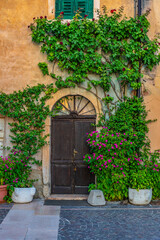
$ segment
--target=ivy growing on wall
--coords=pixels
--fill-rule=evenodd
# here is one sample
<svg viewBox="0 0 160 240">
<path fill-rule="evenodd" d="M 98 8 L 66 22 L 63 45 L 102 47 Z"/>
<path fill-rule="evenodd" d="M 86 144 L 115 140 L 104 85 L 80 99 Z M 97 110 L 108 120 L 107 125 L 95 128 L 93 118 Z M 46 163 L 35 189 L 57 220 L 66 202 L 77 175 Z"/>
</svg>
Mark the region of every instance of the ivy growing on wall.
<svg viewBox="0 0 160 240">
<path fill-rule="evenodd" d="M 30 159 L 30 163 L 40 164 L 40 162 L 35 158 L 35 154 L 46 144 L 46 140 L 47 136 L 43 134 L 44 131 L 45 121 L 48 115 L 52 114 L 51 113 L 48 106 L 46 106 L 46 101 L 51 98 L 51 94 L 55 93 L 57 89 L 54 89 L 52 84 L 46 86 L 41 84 L 33 87 L 27 87 L 22 91 L 15 92 L 10 94 L 1 93 L 0 98 L 0 113 L 3 115 L 13 119 L 13 121 L 9 124 L 11 127 L 10 132 L 11 142 L 15 151 L 20 150 L 23 154 L 25 156 Z"/>
<path fill-rule="evenodd" d="M 34 18 L 34 22 L 29 25 L 31 32 L 32 41 L 39 45 L 42 53 L 46 54 L 48 62 L 42 62 L 38 64 L 44 76 L 49 75 L 54 82 L 50 85 L 39 84 L 33 87 L 28 86 L 23 90 L 16 91 L 11 94 L 0 93 L 0 114 L 13 119 L 13 122 L 9 123 L 11 127 L 11 141 L 15 150 L 19 150 L 25 157 L 29 158 L 28 164 L 33 163 L 41 164 L 34 156 L 46 143 L 47 135 L 43 135 L 46 117 L 52 114 L 45 102 L 59 89 L 78 86 L 82 87 L 82 83 L 87 82 L 87 90 L 91 92 L 99 86 L 104 92 L 104 97 L 102 100 L 107 108 L 111 117 L 110 104 L 115 100 L 110 96 L 107 93 L 111 88 L 119 102 L 125 102 L 125 90 L 128 86 L 135 90 L 141 87 L 141 83 L 137 80 L 143 77 L 141 70 L 143 66 L 147 69 L 152 70 L 152 68 L 160 62 L 160 55 L 157 54 L 160 47 L 159 38 L 158 34 L 152 41 L 147 35 L 149 28 L 149 23 L 147 19 L 148 12 L 141 16 L 134 18 L 122 18 L 123 8 L 118 11 L 114 9 L 107 13 L 105 6 L 102 13 L 99 12 L 99 19 L 88 19 L 87 15 L 82 19 L 78 11 L 73 20 L 66 22 L 63 21 L 63 11 L 57 19 L 49 21 L 46 17 Z M 67 77 L 63 79 L 55 73 L 54 69 L 57 63 L 61 71 L 67 71 Z M 119 83 L 119 90 L 117 93 L 115 83 Z M 52 64 L 52 71 L 49 71 L 48 64 Z M 96 79 L 90 77 L 91 73 Z M 113 117 L 113 122 L 118 120 Z"/>
<path fill-rule="evenodd" d="M 128 19 L 122 16 L 123 8 L 121 7 L 117 14 L 116 10 L 107 13 L 105 6 L 103 9 L 103 14 L 99 13 L 99 17 L 97 20 L 93 19 L 91 20 L 87 18 L 87 15 L 81 20 L 79 11 L 70 22 L 63 22 L 63 13 L 54 21 L 42 17 L 35 19 L 33 23 L 29 26 L 33 34 L 31 34 L 33 42 L 40 44 L 41 52 L 47 54 L 47 60 L 51 63 L 53 63 L 53 70 L 50 74 L 51 77 L 57 81 L 55 83 L 58 88 L 69 87 L 73 87 L 87 81 L 89 90 L 93 87 L 100 86 L 107 93 L 111 87 L 116 92 L 114 81 L 119 82 L 120 94 L 115 93 L 119 100 L 123 101 L 123 94 L 126 86 L 131 86 L 132 89 L 137 89 L 141 87 L 141 83 L 136 81 L 143 77 L 141 70 L 142 66 L 150 70 L 160 61 L 160 55 L 157 53 L 160 47 L 157 36 L 151 41 L 147 35 L 150 25 L 146 17 L 149 13 L 149 10 L 143 15 Z M 62 71 L 66 70 L 69 75 L 63 81 L 61 76 L 56 76 L 54 69 L 56 62 Z M 39 66 L 43 74 L 48 74 L 48 68 L 46 63 L 39 63 Z M 94 74 L 96 79 L 90 79 L 89 74 Z"/>
</svg>

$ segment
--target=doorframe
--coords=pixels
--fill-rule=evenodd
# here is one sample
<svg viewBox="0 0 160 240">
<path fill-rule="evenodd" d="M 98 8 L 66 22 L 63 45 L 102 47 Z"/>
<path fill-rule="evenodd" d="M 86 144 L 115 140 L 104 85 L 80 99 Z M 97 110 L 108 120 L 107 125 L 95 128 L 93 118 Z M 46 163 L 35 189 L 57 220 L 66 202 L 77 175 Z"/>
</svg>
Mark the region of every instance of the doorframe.
<svg viewBox="0 0 160 240">
<path fill-rule="evenodd" d="M 50 134 L 49 135 L 46 140 L 48 142 L 47 143 L 42 149 L 41 155 L 42 161 L 42 169 L 43 189 L 43 194 L 45 198 L 48 198 L 51 194 L 51 143 L 50 139 L 51 125 L 51 117 L 47 117 L 45 124 L 44 135 Z M 47 101 L 46 105 L 48 105 L 51 111 L 55 103 L 63 97 L 67 96 L 68 95 L 80 95 L 88 99 L 93 105 L 95 107 L 97 119 L 96 117 L 96 123 L 98 123 L 98 120 L 100 116 L 103 112 L 102 103 L 98 97 L 94 94 L 84 89 L 79 87 L 74 87 L 76 88 L 70 88 L 62 89 L 58 91 L 54 94 L 52 98 Z"/>
<path fill-rule="evenodd" d="M 96 115 L 78 115 L 75 117 L 74 115 L 74 117 L 70 115 L 58 115 L 56 116 L 51 118 L 51 136 L 50 134 L 51 140 L 51 149 L 55 148 L 54 147 L 52 135 L 54 131 L 53 124 L 54 119 L 56 120 L 60 120 L 60 122 L 64 122 L 62 120 L 66 121 L 67 120 L 71 120 L 73 124 L 77 120 L 81 120 L 81 122 L 88 122 L 92 120 L 92 124 L 93 122 L 95 125 L 96 119 Z M 53 177 L 54 175 L 53 171 L 52 167 L 53 168 L 52 164 L 54 164 L 53 156 L 53 152 L 55 152 L 51 150 L 51 194 L 55 194 L 53 192 L 53 187 L 54 179 Z M 75 124 L 74 126 L 74 131 L 73 129 L 74 135 L 73 137 L 75 137 Z M 66 194 L 64 193 L 58 193 L 61 194 Z M 75 194 L 77 193 L 73 193 L 71 194 Z M 71 157 L 72 159 L 72 156 Z"/>
</svg>

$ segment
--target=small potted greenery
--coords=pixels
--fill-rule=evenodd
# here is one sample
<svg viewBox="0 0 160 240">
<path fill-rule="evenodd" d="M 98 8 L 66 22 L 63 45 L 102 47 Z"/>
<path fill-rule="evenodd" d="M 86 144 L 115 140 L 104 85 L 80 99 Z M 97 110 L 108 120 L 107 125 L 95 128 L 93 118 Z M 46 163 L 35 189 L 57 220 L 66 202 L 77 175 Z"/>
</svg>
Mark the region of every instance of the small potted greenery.
<svg viewBox="0 0 160 240">
<path fill-rule="evenodd" d="M 5 183 L 9 186 L 7 187 L 8 191 L 8 195 L 6 196 L 6 200 L 9 202 L 14 201 L 12 202 L 20 203 L 24 203 L 31 202 L 36 191 L 36 190 L 33 186 L 33 182 L 35 182 L 35 180 L 30 180 L 29 178 L 31 171 L 32 171 L 29 157 L 27 157 L 19 151 L 12 150 L 10 154 L 6 157 L 4 158 L 4 162 L 3 171 L 5 174 L 5 179 L 4 177 Z"/>
<path fill-rule="evenodd" d="M 4 174 L 4 169 L 3 171 L 4 167 L 5 163 L 4 165 L 4 160 L 1 156 L 0 158 L 0 203 L 4 203 L 5 202 L 4 198 L 7 194 L 7 185 L 5 184 L 4 177 L 5 177 Z"/>
<path fill-rule="evenodd" d="M 159 166 L 158 161 L 159 157 L 159 153 L 157 152 L 152 153 L 147 153 L 147 154 L 142 152 L 143 154 L 142 161 L 140 157 L 135 157 L 134 161 L 129 162 L 131 163 L 130 167 L 129 186 L 128 196 L 129 198 L 129 202 L 136 205 L 145 205 L 149 204 L 152 198 L 152 189 L 156 188 L 160 181 Z"/>
</svg>

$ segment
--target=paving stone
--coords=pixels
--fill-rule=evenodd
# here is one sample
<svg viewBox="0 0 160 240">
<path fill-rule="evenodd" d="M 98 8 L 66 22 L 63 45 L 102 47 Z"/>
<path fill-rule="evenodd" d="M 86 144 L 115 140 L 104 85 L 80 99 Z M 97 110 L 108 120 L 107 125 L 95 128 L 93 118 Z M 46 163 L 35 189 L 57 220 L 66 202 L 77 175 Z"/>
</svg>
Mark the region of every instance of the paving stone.
<svg viewBox="0 0 160 240">
<path fill-rule="evenodd" d="M 111 204 L 109 207 L 99 208 L 89 208 L 85 207 L 81 208 L 61 208 L 60 221 L 59 229 L 58 240 L 83 240 L 100 240 L 104 239 L 111 240 L 160 240 L 160 230 L 159 226 L 160 218 L 160 208 L 155 208 L 151 206 L 135 208 L 134 206 L 122 206 L 118 205 L 117 209 L 114 205 L 111 209 Z"/>
<path fill-rule="evenodd" d="M 8 214 L 6 218 L 4 219 L 3 223 L 22 223 L 23 220 L 23 224 L 27 225 L 30 224 L 31 221 L 33 217 L 34 213 L 34 211 L 32 210 L 24 211 L 26 210 L 11 210 Z"/>
<path fill-rule="evenodd" d="M 24 240 L 28 229 L 25 225 L 24 227 L 22 222 L 21 226 L 20 224 L 4 224 L 4 223 L 0 225 L 0 240 Z"/>
<path fill-rule="evenodd" d="M 0 224 L 1 224 L 6 216 L 9 212 L 13 205 L 14 204 L 10 204 L 4 203 L 5 204 L 0 204 Z"/>
<path fill-rule="evenodd" d="M 51 216 L 47 215 L 49 216 L 43 215 L 45 216 L 35 215 L 37 216 L 33 216 L 30 222 L 29 227 L 33 229 L 42 229 L 40 228 L 44 229 L 47 228 L 53 230 L 51 229 L 55 230 L 58 229 L 59 223 L 59 216 Z"/>
<path fill-rule="evenodd" d="M 59 216 L 60 214 L 60 206 L 45 206 L 41 207 L 37 207 L 35 210 L 35 215 L 46 215 Z"/>
<path fill-rule="evenodd" d="M 58 231 L 55 231 L 51 229 L 39 229 L 41 228 L 37 229 L 31 229 L 29 227 L 26 235 L 25 240 L 46 240 L 44 239 L 51 240 L 57 240 Z"/>
</svg>

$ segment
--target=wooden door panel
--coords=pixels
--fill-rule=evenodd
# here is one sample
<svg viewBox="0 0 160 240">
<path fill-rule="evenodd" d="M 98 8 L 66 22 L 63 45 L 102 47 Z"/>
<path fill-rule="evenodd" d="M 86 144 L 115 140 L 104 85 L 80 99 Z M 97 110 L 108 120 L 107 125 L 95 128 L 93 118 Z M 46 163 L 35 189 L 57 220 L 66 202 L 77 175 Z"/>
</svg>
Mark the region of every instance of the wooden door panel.
<svg viewBox="0 0 160 240">
<path fill-rule="evenodd" d="M 51 153 L 52 177 L 52 181 L 51 182 L 52 186 L 51 191 L 56 194 L 62 193 L 66 194 L 73 193 L 73 168 L 72 164 L 73 158 L 73 147 L 74 137 L 73 133 L 74 133 L 73 123 L 72 119 L 52 119 L 52 133 L 51 144 L 52 148 Z"/>
<path fill-rule="evenodd" d="M 87 141 L 88 137 L 87 134 L 95 129 L 95 127 L 90 124 L 95 123 L 95 120 L 93 119 L 80 119 L 75 121 L 75 149 L 77 152 L 77 154 L 75 154 L 75 162 L 80 161 L 82 164 L 83 156 L 89 152 L 89 147 L 86 141 Z"/>
<path fill-rule="evenodd" d="M 92 126 L 91 127 L 91 123 L 95 123 L 95 119 L 77 119 L 69 117 L 68 119 L 60 119 L 58 118 L 52 119 L 52 129 L 51 144 L 52 148 L 51 155 L 52 180 L 52 187 L 51 189 L 52 193 L 63 194 L 75 193 L 78 194 L 84 194 L 88 193 L 88 185 L 92 182 L 94 182 L 94 175 L 90 173 L 89 169 L 83 160 L 83 156 L 89 152 L 89 148 L 86 141 L 87 139 L 87 133 L 92 131 L 96 128 Z"/>
<path fill-rule="evenodd" d="M 75 121 L 75 149 L 77 152 L 74 159 L 76 167 L 75 178 L 75 192 L 80 194 L 84 193 L 84 194 L 88 192 L 88 185 L 93 182 L 94 184 L 94 175 L 90 173 L 90 172 L 87 165 L 83 160 L 83 156 L 88 153 L 89 153 L 89 147 L 86 141 L 87 139 L 87 134 L 95 129 L 95 126 L 92 126 L 92 123 L 95 123 L 95 119 L 81 119 Z"/>
<path fill-rule="evenodd" d="M 53 159 L 55 160 L 59 160 L 63 161 L 66 160 L 70 162 L 72 161 L 73 153 L 73 141 L 74 143 L 73 134 L 73 123 L 72 119 L 63 120 L 61 119 L 55 119 L 51 122 L 53 122 L 52 126 L 53 130 L 52 139 L 53 155 Z"/>
</svg>

